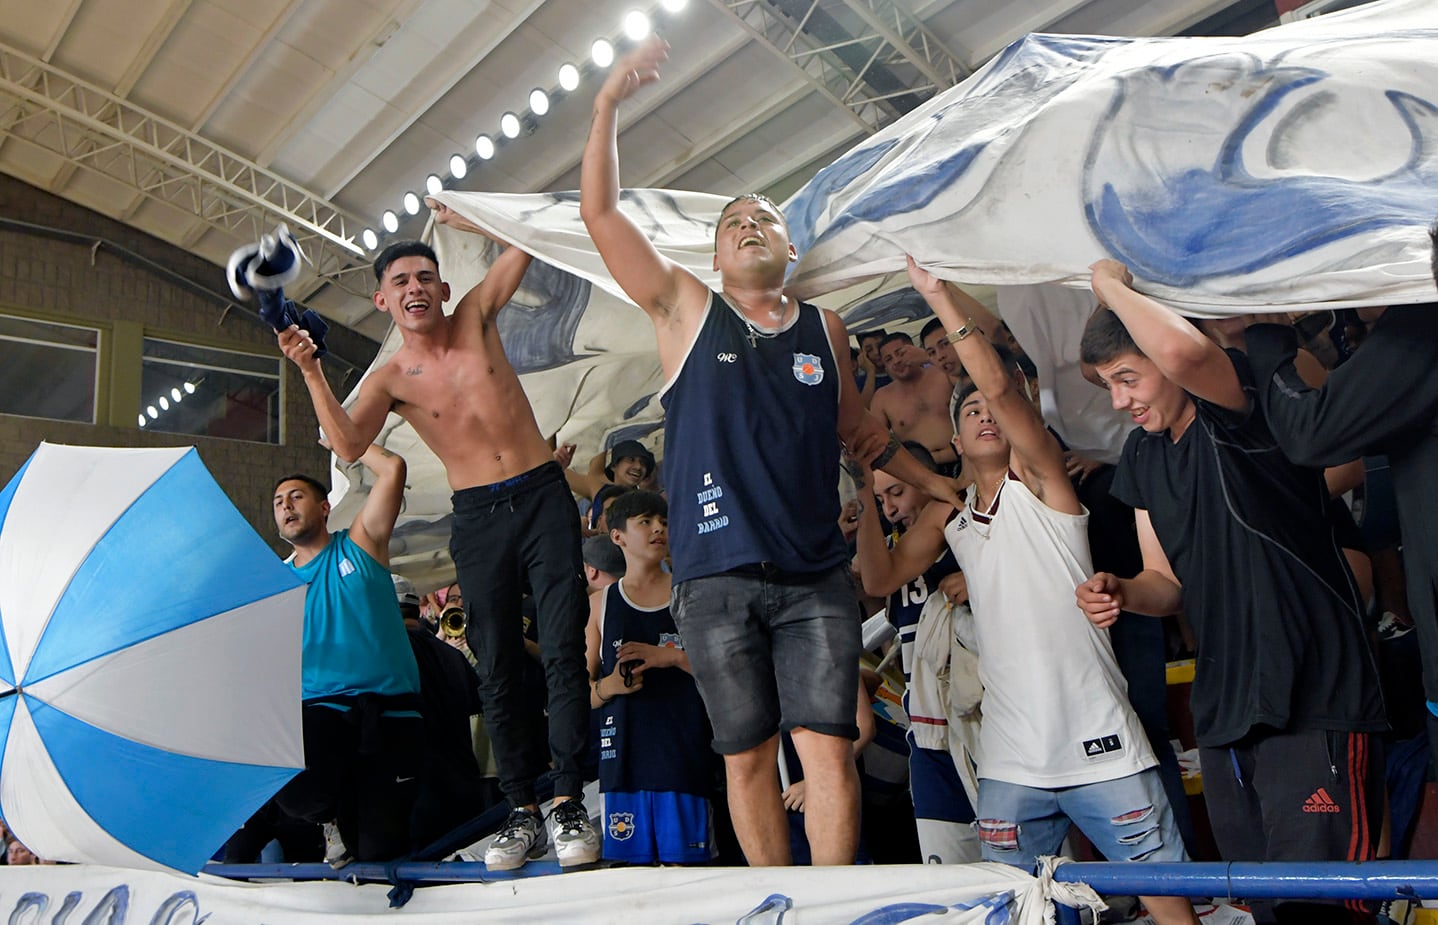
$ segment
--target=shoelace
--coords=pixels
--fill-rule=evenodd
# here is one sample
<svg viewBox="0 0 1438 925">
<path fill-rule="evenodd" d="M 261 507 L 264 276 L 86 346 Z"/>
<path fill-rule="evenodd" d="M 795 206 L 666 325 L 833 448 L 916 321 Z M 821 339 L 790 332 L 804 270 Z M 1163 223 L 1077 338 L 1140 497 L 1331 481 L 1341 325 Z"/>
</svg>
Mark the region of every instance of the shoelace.
<svg viewBox="0 0 1438 925">
<path fill-rule="evenodd" d="M 526 821 L 531 818 L 532 814 L 515 809 L 508 817 L 496 836 L 496 840 L 507 838 L 514 838 L 525 825 Z"/>
<path fill-rule="evenodd" d="M 553 809 L 551 814 L 557 825 L 565 830 L 580 829 L 588 820 L 588 813 L 577 799 L 563 802 Z"/>
</svg>

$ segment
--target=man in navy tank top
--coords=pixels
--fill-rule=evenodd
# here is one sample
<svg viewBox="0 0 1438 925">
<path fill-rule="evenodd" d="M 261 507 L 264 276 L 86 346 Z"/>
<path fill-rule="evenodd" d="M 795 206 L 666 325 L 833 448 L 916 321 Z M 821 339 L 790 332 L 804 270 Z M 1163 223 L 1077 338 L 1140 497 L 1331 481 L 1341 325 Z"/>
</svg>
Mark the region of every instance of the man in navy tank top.
<svg viewBox="0 0 1438 925">
<path fill-rule="evenodd" d="M 657 78 L 668 47 L 655 37 L 618 62 L 598 94 L 582 167 L 581 214 L 613 279 L 654 322 L 666 384 L 660 396 L 666 410 L 665 477 L 670 506 L 674 614 L 714 731 L 714 748 L 725 756 L 730 810 L 739 841 L 751 866 L 790 863 L 786 821 L 775 768 L 780 729 L 791 732 L 808 780 L 806 827 L 815 865 L 852 863 L 857 840 L 859 783 L 852 754 L 860 629 L 839 521 L 838 472 L 840 445 L 938 496 L 958 501 L 949 483 L 918 465 L 862 406 L 850 366 L 847 333 L 838 315 L 793 301 L 783 291 L 787 266 L 798 257 L 778 207 L 760 195 L 740 196 L 720 213 L 713 267 L 721 274 L 722 292 L 713 292 L 698 278 L 658 253 L 640 228 L 619 209 L 617 118 L 618 103 Z"/>
</svg>

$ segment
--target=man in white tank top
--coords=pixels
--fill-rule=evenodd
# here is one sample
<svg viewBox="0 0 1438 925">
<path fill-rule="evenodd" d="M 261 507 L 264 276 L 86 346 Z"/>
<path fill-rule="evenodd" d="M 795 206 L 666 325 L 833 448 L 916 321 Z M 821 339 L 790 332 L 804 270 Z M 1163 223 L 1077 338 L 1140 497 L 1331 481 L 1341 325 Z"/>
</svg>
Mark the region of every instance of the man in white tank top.
<svg viewBox="0 0 1438 925">
<path fill-rule="evenodd" d="M 943 532 L 967 578 L 985 689 L 976 823 L 984 859 L 1032 870 L 1036 856 L 1056 853 L 1071 822 L 1110 860 L 1179 861 L 1187 859 L 1142 726 L 1132 709 L 1106 633 L 1098 631 L 1074 605 L 1072 586 L 1088 576 L 1091 565 L 1086 531 L 1087 515 L 1068 478 L 1062 451 L 972 318 L 965 319 L 950 288 L 909 259 L 910 280 L 943 323 L 973 386 L 958 392 L 952 404 L 957 446 L 973 484 Z M 1197 923 L 1189 900 L 1177 897 L 1143 897 L 1152 915 L 1159 923 Z"/>
</svg>

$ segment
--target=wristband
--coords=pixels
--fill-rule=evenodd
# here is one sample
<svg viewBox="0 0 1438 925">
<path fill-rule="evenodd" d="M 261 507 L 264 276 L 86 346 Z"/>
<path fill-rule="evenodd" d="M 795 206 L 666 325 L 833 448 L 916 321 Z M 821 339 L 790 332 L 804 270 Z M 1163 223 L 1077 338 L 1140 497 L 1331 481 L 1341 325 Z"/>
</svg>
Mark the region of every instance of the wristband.
<svg viewBox="0 0 1438 925">
<path fill-rule="evenodd" d="M 897 437 L 890 431 L 887 444 L 883 451 L 877 456 L 871 465 L 872 469 L 880 469 L 894 458 L 901 448 L 901 444 Z"/>
<path fill-rule="evenodd" d="M 951 344 L 957 343 L 979 329 L 972 317 L 968 317 L 965 321 L 959 328 L 945 336 L 944 340 Z"/>
<path fill-rule="evenodd" d="M 613 697 L 607 698 L 603 695 L 600 689 L 600 684 L 602 683 L 602 679 L 596 679 L 594 682 L 594 692 L 602 704 L 607 704 L 613 700 Z"/>
</svg>

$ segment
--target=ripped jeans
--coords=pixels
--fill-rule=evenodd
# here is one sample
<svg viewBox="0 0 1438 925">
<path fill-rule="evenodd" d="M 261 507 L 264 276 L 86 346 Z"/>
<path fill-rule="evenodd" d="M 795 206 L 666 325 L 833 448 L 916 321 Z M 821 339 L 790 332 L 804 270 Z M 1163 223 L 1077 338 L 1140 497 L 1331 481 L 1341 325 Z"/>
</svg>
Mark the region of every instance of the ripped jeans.
<svg viewBox="0 0 1438 925">
<path fill-rule="evenodd" d="M 1188 859 L 1156 767 L 1113 780 L 1062 788 L 1045 789 L 980 778 L 976 826 L 984 860 L 1005 863 L 1033 873 L 1037 856 L 1057 854 L 1071 824 L 1076 825 L 1108 861 L 1184 861 Z"/>
</svg>

